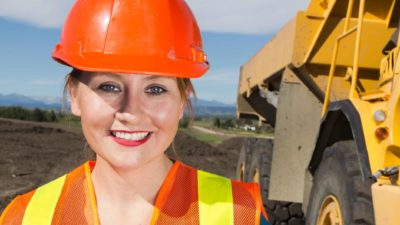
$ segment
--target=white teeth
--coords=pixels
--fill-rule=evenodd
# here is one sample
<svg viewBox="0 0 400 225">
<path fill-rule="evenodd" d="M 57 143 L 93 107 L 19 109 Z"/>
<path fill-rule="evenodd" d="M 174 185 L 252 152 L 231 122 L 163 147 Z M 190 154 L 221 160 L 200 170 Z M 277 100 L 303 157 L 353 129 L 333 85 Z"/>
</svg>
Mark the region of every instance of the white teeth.
<svg viewBox="0 0 400 225">
<path fill-rule="evenodd" d="M 123 132 L 113 132 L 113 134 L 115 137 L 127 140 L 132 140 L 137 141 L 142 140 L 149 135 L 149 132 L 132 133 L 131 134 Z"/>
</svg>

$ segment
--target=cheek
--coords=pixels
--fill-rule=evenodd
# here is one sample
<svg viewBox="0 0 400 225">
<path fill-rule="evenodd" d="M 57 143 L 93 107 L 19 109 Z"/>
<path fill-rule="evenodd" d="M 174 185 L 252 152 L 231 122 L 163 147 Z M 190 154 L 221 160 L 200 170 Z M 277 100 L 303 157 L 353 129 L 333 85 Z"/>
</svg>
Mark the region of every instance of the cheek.
<svg viewBox="0 0 400 225">
<path fill-rule="evenodd" d="M 181 109 L 182 105 L 181 107 L 180 101 L 164 101 L 163 103 L 159 104 L 155 107 L 153 105 L 152 110 L 150 110 L 145 114 L 148 114 L 155 125 L 160 129 L 168 130 L 175 129 L 178 127 L 179 119 L 180 121 Z"/>
<path fill-rule="evenodd" d="M 102 98 L 92 92 L 87 92 L 85 97 L 80 101 L 81 115 L 81 119 L 83 128 L 88 127 L 99 127 L 112 123 L 114 116 L 114 109 Z"/>
</svg>

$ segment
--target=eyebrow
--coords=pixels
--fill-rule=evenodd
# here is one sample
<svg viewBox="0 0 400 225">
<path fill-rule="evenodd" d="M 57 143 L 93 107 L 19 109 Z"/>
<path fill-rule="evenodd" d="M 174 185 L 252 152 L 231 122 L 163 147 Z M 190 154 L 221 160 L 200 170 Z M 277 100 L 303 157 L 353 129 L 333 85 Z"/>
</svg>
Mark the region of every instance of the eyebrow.
<svg viewBox="0 0 400 225">
<path fill-rule="evenodd" d="M 142 74 L 133 74 L 131 75 L 136 75 L 145 76 L 144 80 L 149 80 L 149 81 L 161 79 L 175 80 L 176 78 L 177 77 L 165 76 L 150 75 Z M 121 76 L 122 74 L 108 73 L 97 73 L 98 76 L 110 76 L 116 79 L 122 79 Z M 124 74 L 122 75 L 124 76 L 127 74 Z"/>
<path fill-rule="evenodd" d="M 176 77 L 162 76 L 151 76 L 151 75 L 145 78 L 147 80 L 151 80 L 164 79 L 169 79 L 173 80 L 177 78 Z"/>
<path fill-rule="evenodd" d="M 112 77 L 116 79 L 121 79 L 121 78 L 118 74 L 108 73 L 95 73 L 96 76 L 101 77 Z"/>
</svg>

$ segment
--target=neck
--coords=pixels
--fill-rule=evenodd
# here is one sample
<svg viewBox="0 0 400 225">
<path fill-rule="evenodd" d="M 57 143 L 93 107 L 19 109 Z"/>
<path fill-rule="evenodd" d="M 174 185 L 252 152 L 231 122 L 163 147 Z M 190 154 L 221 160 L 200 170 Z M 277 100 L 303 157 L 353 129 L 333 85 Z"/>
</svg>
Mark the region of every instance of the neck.
<svg viewBox="0 0 400 225">
<path fill-rule="evenodd" d="M 154 204 L 157 194 L 171 167 L 173 163 L 164 155 L 161 157 L 153 160 L 137 168 L 131 169 L 113 167 L 111 164 L 99 156 L 97 156 L 95 167 L 92 172 L 92 179 L 96 194 L 105 198 L 112 202 L 133 202 L 139 200 L 144 200 L 151 204 Z"/>
</svg>

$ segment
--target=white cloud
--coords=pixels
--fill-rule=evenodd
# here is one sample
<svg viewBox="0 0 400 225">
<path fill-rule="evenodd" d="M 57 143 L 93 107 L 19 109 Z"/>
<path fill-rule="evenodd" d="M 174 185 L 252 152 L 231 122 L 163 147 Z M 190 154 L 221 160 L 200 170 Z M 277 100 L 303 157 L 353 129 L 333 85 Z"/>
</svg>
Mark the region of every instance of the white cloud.
<svg viewBox="0 0 400 225">
<path fill-rule="evenodd" d="M 73 0 L 0 0 L 0 16 L 13 20 L 27 23 L 35 26 L 47 28 L 56 28 L 61 27 L 70 8 L 75 1 Z"/>
<path fill-rule="evenodd" d="M 274 0 L 187 0 L 195 15 L 202 30 L 216 32 L 227 32 L 253 34 L 260 34 L 273 33 L 287 22 L 294 17 L 297 11 L 306 9 L 309 0 L 282 0 L 278 1 Z"/>
<path fill-rule="evenodd" d="M 298 10 L 306 8 L 309 0 L 282 0 L 278 1 L 274 0 L 187 0 L 196 17 L 202 31 L 242 33 L 249 34 L 258 34 L 273 33 L 293 17 Z M 75 0 L 0 0 L 0 16 L 42 27 L 52 28 L 61 27 L 64 20 L 70 8 Z"/>
</svg>

